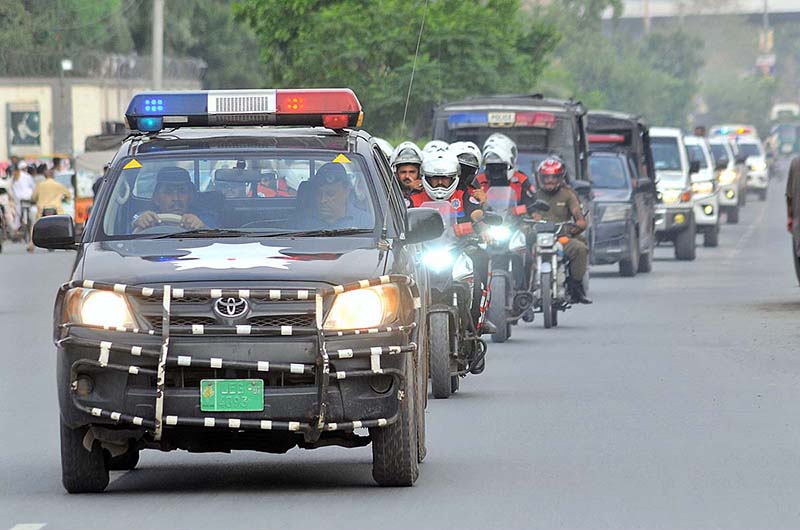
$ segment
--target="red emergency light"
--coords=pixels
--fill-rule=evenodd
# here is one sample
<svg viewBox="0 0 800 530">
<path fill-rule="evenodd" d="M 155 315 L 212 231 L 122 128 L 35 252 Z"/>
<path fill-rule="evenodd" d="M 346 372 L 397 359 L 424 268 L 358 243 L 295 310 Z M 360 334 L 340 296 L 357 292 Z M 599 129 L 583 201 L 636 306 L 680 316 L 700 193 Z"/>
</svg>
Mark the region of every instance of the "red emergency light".
<svg viewBox="0 0 800 530">
<path fill-rule="evenodd" d="M 544 128 L 551 129 L 555 127 L 556 117 L 554 114 L 545 112 L 517 112 L 515 116 L 515 126 L 522 126 Z"/>
</svg>

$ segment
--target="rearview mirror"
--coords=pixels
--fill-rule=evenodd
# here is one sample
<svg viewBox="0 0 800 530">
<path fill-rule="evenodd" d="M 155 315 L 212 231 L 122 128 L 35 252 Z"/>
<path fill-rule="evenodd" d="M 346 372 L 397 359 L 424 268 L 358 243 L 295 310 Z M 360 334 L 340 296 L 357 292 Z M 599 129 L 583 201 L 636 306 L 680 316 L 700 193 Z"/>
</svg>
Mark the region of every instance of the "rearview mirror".
<svg viewBox="0 0 800 530">
<path fill-rule="evenodd" d="M 655 186 L 652 180 L 645 178 L 639 178 L 636 184 L 636 190 L 640 192 L 651 192 L 655 191 Z"/>
<path fill-rule="evenodd" d="M 690 162 L 689 171 L 689 175 L 694 174 L 699 172 L 700 170 L 700 162 L 695 160 Z"/>
<path fill-rule="evenodd" d="M 532 206 L 532 210 L 539 212 L 546 212 L 550 210 L 550 205 L 546 201 L 539 199 L 540 200 L 536 200 Z"/>
<path fill-rule="evenodd" d="M 413 244 L 425 242 L 440 237 L 444 231 L 444 224 L 439 211 L 432 208 L 412 208 L 407 211 L 408 227 L 405 242 L 409 244 Z"/>
<path fill-rule="evenodd" d="M 496 213 L 490 212 L 484 212 L 483 216 L 481 220 L 484 223 L 491 226 L 497 226 L 503 224 L 504 220 L 502 216 Z"/>
<path fill-rule="evenodd" d="M 75 235 L 74 224 L 71 216 L 67 215 L 54 215 L 40 218 L 34 225 L 32 235 L 33 243 L 38 247 L 48 249 L 75 249 Z"/>
</svg>

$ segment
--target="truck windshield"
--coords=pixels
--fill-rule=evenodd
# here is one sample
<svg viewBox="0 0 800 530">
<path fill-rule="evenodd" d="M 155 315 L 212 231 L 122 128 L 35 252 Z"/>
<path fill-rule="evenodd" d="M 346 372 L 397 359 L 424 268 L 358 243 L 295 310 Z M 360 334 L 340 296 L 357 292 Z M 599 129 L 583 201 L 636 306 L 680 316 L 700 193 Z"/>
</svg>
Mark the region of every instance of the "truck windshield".
<svg viewBox="0 0 800 530">
<path fill-rule="evenodd" d="M 359 155 L 330 152 L 278 152 L 266 154 L 226 154 L 218 158 L 201 155 L 168 156 L 146 155 L 119 160 L 109 174 L 112 190 L 104 206 L 98 239 L 124 239 L 189 234 L 193 237 L 232 235 L 297 232 L 324 229 L 373 229 L 375 225 L 375 193 L 363 159 Z"/>
<path fill-rule="evenodd" d="M 752 156 L 757 157 L 763 156 L 762 152 L 759 145 L 754 143 L 739 143 L 739 149 L 742 154 L 748 157 Z"/>
<path fill-rule="evenodd" d="M 727 165 L 729 163 L 729 159 L 727 151 L 723 145 L 719 144 L 711 144 L 712 153 L 714 157 L 719 163 Z"/>
<path fill-rule="evenodd" d="M 690 162 L 698 162 L 701 169 L 704 169 L 708 167 L 705 155 L 701 146 L 697 145 L 688 145 L 686 146 L 688 157 Z"/>
<path fill-rule="evenodd" d="M 611 156 L 593 155 L 590 159 L 590 172 L 592 180 L 592 184 L 594 188 L 612 189 L 624 189 L 628 187 L 628 180 L 623 162 L 618 156 Z"/>
<path fill-rule="evenodd" d="M 681 158 L 677 138 L 671 137 L 651 137 L 651 149 L 653 156 L 654 164 L 656 171 L 681 171 Z"/>
</svg>

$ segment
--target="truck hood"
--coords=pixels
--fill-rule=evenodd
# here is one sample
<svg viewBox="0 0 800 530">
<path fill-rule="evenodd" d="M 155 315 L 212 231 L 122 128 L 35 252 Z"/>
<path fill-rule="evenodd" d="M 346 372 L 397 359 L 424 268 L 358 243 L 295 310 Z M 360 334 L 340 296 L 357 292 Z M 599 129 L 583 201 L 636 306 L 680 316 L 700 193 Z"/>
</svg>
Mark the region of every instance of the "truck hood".
<svg viewBox="0 0 800 530">
<path fill-rule="evenodd" d="M 656 186 L 659 191 L 666 189 L 684 189 L 687 185 L 687 181 L 686 177 L 682 171 L 658 170 L 656 172 Z"/>
<path fill-rule="evenodd" d="M 75 279 L 80 279 L 136 285 L 194 282 L 293 282 L 325 282 L 333 285 L 377 277 L 384 273 L 391 252 L 380 252 L 376 247 L 375 238 L 348 237 L 330 238 L 316 237 L 312 238 L 272 239 L 230 238 L 226 239 L 138 240 L 93 242 L 84 246 L 76 268 Z"/>
</svg>

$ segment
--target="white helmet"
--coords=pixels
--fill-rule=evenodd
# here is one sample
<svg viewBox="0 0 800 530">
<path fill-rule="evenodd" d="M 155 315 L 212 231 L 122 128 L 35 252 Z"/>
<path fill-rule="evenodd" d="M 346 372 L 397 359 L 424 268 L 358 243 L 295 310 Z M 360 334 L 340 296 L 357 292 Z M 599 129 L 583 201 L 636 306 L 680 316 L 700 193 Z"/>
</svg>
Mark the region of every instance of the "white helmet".
<svg viewBox="0 0 800 530">
<path fill-rule="evenodd" d="M 495 145 L 501 145 L 506 147 L 510 153 L 511 159 L 510 158 L 511 163 L 508 176 L 509 180 L 512 178 L 517 168 L 518 149 L 515 142 L 511 138 L 504 134 L 500 133 L 494 133 L 487 138 L 487 139 L 484 143 L 484 151 L 486 151 L 487 147 Z"/>
<path fill-rule="evenodd" d="M 417 145 L 409 141 L 405 141 L 398 145 L 391 154 L 390 163 L 393 171 L 396 171 L 397 166 L 405 164 L 415 164 L 419 166 L 422 164 L 423 154 Z"/>
<path fill-rule="evenodd" d="M 388 158 L 392 157 L 394 149 L 390 142 L 382 138 L 374 137 L 373 139 L 384 154 Z"/>
<path fill-rule="evenodd" d="M 503 166 L 504 176 L 510 180 L 514 173 L 513 166 L 513 159 L 511 151 L 506 142 L 496 141 L 485 147 L 483 154 L 483 162 L 488 177 L 490 170 L 489 166 Z M 494 178 L 503 178 L 499 176 Z"/>
<path fill-rule="evenodd" d="M 452 153 L 448 151 L 427 155 L 421 166 L 423 188 L 428 195 L 435 200 L 440 201 L 450 200 L 455 191 L 459 182 L 459 162 L 456 156 Z M 433 187 L 428 180 L 435 177 L 444 177 L 452 179 L 450 184 L 445 187 Z"/>
<path fill-rule="evenodd" d="M 427 155 L 431 153 L 437 153 L 442 152 L 447 150 L 449 146 L 448 143 L 440 140 L 432 140 L 425 144 L 422 150 L 423 154 Z"/>
<path fill-rule="evenodd" d="M 470 141 L 459 141 L 451 144 L 450 145 L 448 150 L 456 155 L 460 164 L 469 166 L 477 172 L 482 163 L 482 153 L 476 144 Z"/>
</svg>

